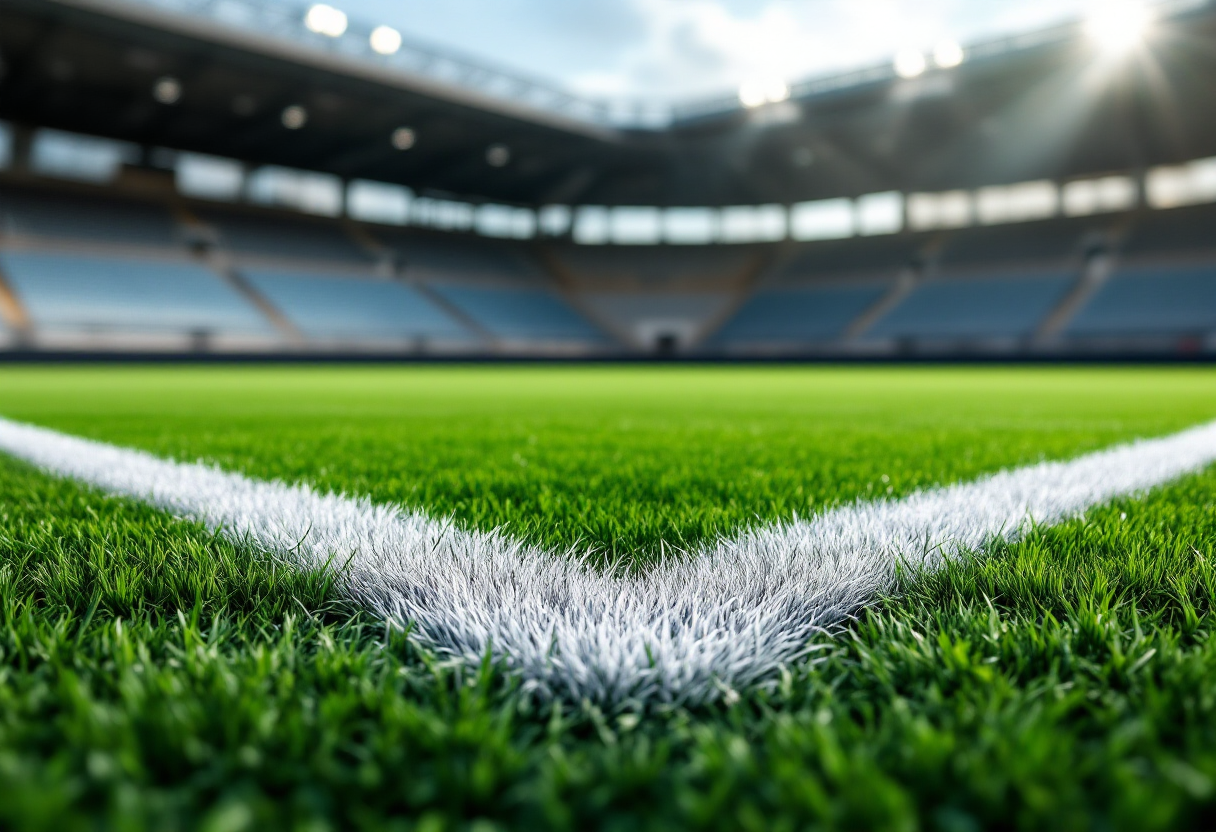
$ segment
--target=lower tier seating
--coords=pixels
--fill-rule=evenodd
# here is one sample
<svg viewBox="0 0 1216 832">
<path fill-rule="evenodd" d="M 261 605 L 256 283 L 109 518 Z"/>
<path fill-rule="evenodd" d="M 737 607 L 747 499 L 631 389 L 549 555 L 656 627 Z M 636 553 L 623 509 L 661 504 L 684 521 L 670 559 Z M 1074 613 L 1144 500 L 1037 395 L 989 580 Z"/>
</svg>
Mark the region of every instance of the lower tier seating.
<svg viewBox="0 0 1216 832">
<path fill-rule="evenodd" d="M 252 270 L 243 272 L 250 283 L 309 338 L 340 341 L 427 338 L 445 340 L 468 340 L 469 332 L 439 307 L 413 288 L 393 280 L 340 276 L 331 276 Z"/>
<path fill-rule="evenodd" d="M 554 293 L 541 289 L 522 289 L 443 284 L 432 284 L 433 290 L 497 337 L 525 341 L 565 341 L 598 343 L 604 341 L 604 336 Z"/>
<path fill-rule="evenodd" d="M 165 262 L 26 252 L 10 252 L 0 255 L 0 262 L 15 294 L 27 310 L 35 327 L 44 330 L 68 330 L 92 332 L 249 334 L 273 335 L 273 330 L 263 316 L 236 291 L 209 270 L 189 262 Z"/>
<path fill-rule="evenodd" d="M 1198 265 L 1125 268 L 1115 273 L 1079 312 L 1067 329 L 1067 335 L 1079 337 L 1166 335 L 1188 335 L 1216 331 L 1216 263 Z"/>
<path fill-rule="evenodd" d="M 928 281 L 916 287 L 904 300 L 874 324 L 866 334 L 867 338 L 971 339 L 1025 337 L 1030 335 L 1075 284 L 1075 275 L 1063 273 Z"/>
<path fill-rule="evenodd" d="M 887 289 L 885 283 L 854 286 L 837 286 L 781 290 L 766 290 L 755 294 L 719 332 L 712 342 L 719 345 L 772 343 L 783 344 L 829 341 L 842 337 L 849 325 L 878 300 Z"/>
</svg>

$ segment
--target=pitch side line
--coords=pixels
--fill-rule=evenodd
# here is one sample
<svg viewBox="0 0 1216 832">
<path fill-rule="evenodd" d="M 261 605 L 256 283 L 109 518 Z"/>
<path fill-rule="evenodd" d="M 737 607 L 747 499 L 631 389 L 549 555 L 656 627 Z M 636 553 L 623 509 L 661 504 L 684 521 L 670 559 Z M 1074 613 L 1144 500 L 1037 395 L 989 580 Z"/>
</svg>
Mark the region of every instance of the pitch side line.
<svg viewBox="0 0 1216 832">
<path fill-rule="evenodd" d="M 782 664 L 805 654 L 810 639 L 835 626 L 894 583 L 899 562 L 933 570 L 960 553 L 1017 536 L 1032 524 L 1055 524 L 1111 499 L 1165 483 L 1216 461 L 1216 422 L 1165 437 L 1122 445 L 1064 462 L 1046 462 L 891 501 L 854 504 L 802 521 L 775 525 L 723 541 L 685 559 L 666 562 L 639 576 L 609 575 L 590 567 L 574 553 L 546 552 L 493 532 L 463 531 L 419 513 L 283 483 L 259 481 L 202 464 L 174 463 L 151 455 L 0 419 L 0 449 L 50 472 L 196 520 L 235 539 L 256 544 L 279 558 L 309 567 L 348 563 L 341 585 L 350 597 L 398 624 L 413 622 L 416 635 L 431 649 L 474 663 L 489 653 L 521 675 L 526 685 L 544 694 L 616 704 L 629 700 L 706 701 L 769 676 Z"/>
</svg>

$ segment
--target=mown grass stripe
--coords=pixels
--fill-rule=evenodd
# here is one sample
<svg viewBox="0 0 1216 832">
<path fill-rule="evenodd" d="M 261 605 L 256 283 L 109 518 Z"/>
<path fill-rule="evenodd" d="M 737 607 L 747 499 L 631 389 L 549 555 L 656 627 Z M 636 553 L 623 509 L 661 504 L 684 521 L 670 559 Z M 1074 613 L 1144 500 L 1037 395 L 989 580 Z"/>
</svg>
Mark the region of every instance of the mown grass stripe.
<svg viewBox="0 0 1216 832">
<path fill-rule="evenodd" d="M 1031 525 L 1057 523 L 1105 501 L 1164 483 L 1216 461 L 1216 422 L 1162 438 L 1122 445 L 1065 462 L 1047 462 L 892 501 L 859 503 L 812 518 L 753 531 L 637 574 L 616 574 L 591 567 L 577 552 L 549 553 L 494 532 L 466 531 L 424 515 L 296 485 L 259 481 L 201 464 L 174 463 L 148 454 L 0 419 L 0 448 L 51 472 L 188 517 L 286 560 L 312 568 L 337 564 L 344 592 L 397 624 L 410 624 L 428 647 L 465 661 L 480 662 L 488 654 L 521 673 L 527 686 L 545 693 L 617 704 L 632 700 L 707 701 L 760 680 L 807 651 L 812 637 L 837 625 L 877 595 L 894 586 L 900 566 L 934 570 L 958 555 L 1019 535 Z"/>
</svg>

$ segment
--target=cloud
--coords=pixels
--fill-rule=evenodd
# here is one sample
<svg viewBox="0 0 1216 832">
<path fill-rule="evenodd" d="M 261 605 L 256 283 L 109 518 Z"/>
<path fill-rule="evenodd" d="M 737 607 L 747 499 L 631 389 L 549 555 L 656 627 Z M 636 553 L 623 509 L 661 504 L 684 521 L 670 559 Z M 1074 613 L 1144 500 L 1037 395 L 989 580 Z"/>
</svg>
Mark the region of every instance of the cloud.
<svg viewBox="0 0 1216 832">
<path fill-rule="evenodd" d="M 1082 11 L 1092 0 L 443 0 L 346 0 L 341 4 L 353 12 L 398 25 L 402 30 L 559 83 L 586 95 L 673 99 L 729 93 L 745 82 L 773 78 L 793 80 L 883 61 L 902 48 L 929 49 L 941 39 L 971 40 L 1042 26 Z"/>
<path fill-rule="evenodd" d="M 643 37 L 620 52 L 614 65 L 573 74 L 571 85 L 583 93 L 629 95 L 663 98 L 721 94 L 749 81 L 777 78 L 789 81 L 885 60 L 903 48 L 930 49 L 943 39 L 968 40 L 1046 25 L 1079 13 L 1085 0 L 984 0 L 757 0 L 729 5 L 721 0 L 628 0 L 628 4 L 643 23 Z"/>
</svg>

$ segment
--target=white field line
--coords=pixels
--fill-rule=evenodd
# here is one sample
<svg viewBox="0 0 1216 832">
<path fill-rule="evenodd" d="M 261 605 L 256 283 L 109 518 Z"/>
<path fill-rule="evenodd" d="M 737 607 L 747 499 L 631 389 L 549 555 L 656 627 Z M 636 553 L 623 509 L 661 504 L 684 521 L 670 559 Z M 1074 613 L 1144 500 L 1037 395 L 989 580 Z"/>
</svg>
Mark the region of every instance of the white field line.
<svg viewBox="0 0 1216 832">
<path fill-rule="evenodd" d="M 278 482 L 259 481 L 203 464 L 174 463 L 151 455 L 0 419 L 0 449 L 50 472 L 196 520 L 235 539 L 254 543 L 281 558 L 309 567 L 350 562 L 340 581 L 349 596 L 397 624 L 409 623 L 426 646 L 461 661 L 479 662 L 489 653 L 521 674 L 527 686 L 543 694 L 618 704 L 628 700 L 705 701 L 768 677 L 783 664 L 804 655 L 812 638 L 837 625 L 895 582 L 899 562 L 931 570 L 963 552 L 978 550 L 999 538 L 1012 539 L 1033 524 L 1056 524 L 1113 498 L 1139 492 L 1202 468 L 1216 459 L 1216 422 L 1165 437 L 1118 446 L 1065 462 L 1045 462 L 896 500 L 853 504 L 811 518 L 749 532 L 635 576 L 605 574 L 574 555 L 542 551 L 494 532 L 464 531 L 416 512 Z"/>
</svg>

